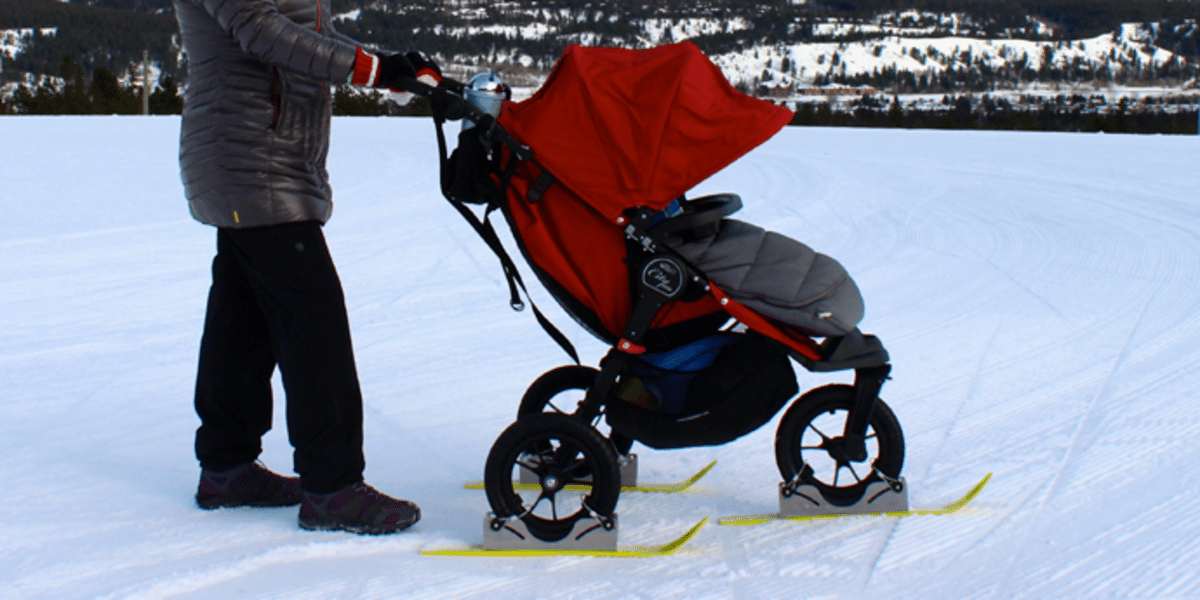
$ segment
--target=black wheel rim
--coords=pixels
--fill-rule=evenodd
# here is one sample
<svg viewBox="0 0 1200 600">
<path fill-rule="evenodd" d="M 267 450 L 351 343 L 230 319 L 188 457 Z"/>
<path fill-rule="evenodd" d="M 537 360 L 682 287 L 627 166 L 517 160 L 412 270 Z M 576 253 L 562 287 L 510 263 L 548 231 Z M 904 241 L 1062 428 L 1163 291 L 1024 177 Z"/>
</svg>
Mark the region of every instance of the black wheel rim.
<svg viewBox="0 0 1200 600">
<path fill-rule="evenodd" d="M 854 387 L 846 385 L 830 385 L 807 392 L 789 408 L 782 419 L 776 438 L 776 459 L 782 476 L 786 482 L 815 486 L 827 502 L 840 506 L 852 505 L 861 499 L 872 482 L 888 482 L 898 477 L 904 461 L 904 436 L 891 409 L 881 400 L 876 401 L 863 439 L 860 443 L 846 438 L 844 433 L 849 412 L 854 400 Z"/>
<path fill-rule="evenodd" d="M 864 442 L 867 457 L 862 460 L 855 460 L 847 455 L 848 440 L 841 436 L 849 411 L 844 409 L 831 409 L 818 414 L 802 431 L 798 445 L 801 463 L 808 467 L 803 472 L 804 482 L 833 490 L 849 490 L 865 484 L 874 475 L 876 479 L 874 464 L 880 455 L 878 437 L 873 427 L 868 426 Z"/>
<path fill-rule="evenodd" d="M 540 539 L 554 541 L 561 539 L 569 533 L 578 519 L 592 513 L 592 495 L 595 489 L 592 474 L 592 464 L 598 459 L 578 440 L 569 435 L 555 432 L 542 432 L 528 437 L 510 450 L 505 461 L 511 473 L 503 493 L 509 499 L 509 514 L 521 518 L 532 533 Z M 519 479 L 522 470 L 532 473 L 539 483 L 538 488 L 531 490 L 513 486 L 511 482 Z"/>
</svg>

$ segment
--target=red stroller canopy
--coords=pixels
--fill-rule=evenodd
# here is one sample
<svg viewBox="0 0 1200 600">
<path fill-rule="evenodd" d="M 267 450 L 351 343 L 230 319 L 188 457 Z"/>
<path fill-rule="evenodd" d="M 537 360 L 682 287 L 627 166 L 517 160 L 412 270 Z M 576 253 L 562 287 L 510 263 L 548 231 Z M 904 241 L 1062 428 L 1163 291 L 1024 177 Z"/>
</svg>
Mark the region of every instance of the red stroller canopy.
<svg viewBox="0 0 1200 600">
<path fill-rule="evenodd" d="M 643 205 L 659 211 L 682 194 L 774 135 L 793 118 L 790 110 L 747 96 L 733 89 L 719 69 L 690 41 L 645 50 L 569 46 L 538 93 L 521 103 L 508 104 L 498 120 L 505 130 L 533 149 L 534 159 L 548 169 L 560 182 L 610 220 L 617 220 L 626 208 Z"/>
</svg>

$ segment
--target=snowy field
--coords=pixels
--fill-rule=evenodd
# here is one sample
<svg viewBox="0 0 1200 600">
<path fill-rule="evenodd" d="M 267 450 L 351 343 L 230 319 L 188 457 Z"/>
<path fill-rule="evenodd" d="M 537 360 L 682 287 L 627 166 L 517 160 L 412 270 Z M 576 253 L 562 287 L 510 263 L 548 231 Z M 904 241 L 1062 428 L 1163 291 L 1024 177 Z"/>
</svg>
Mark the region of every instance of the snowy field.
<svg viewBox="0 0 1200 600">
<path fill-rule="evenodd" d="M 192 501 L 198 474 L 191 447 L 197 421 L 190 404 L 215 232 L 190 220 L 177 176 L 177 118 L 3 117 L 0 131 L 0 599 L 159 598 L 1193 598 L 1200 597 L 1200 423 L 1196 392 L 1200 380 L 1200 137 L 790 128 L 695 190 L 738 192 L 747 204 L 738 217 L 790 235 L 840 260 L 856 279 L 868 304 L 863 329 L 878 334 L 892 353 L 894 377 L 882 394 L 899 416 L 909 445 L 905 469 L 914 508 L 926 508 L 954 499 L 988 472 L 996 475 L 968 512 L 943 517 L 859 518 L 738 528 L 710 524 L 675 556 L 645 559 L 563 558 L 503 559 L 425 557 L 419 551 L 480 542 L 485 494 L 462 488 L 463 481 L 479 478 L 490 443 L 512 419 L 522 390 L 541 372 L 569 361 L 528 314 L 511 312 L 498 261 L 437 192 L 434 128 L 420 119 L 335 119 L 330 165 L 338 207 L 326 233 L 344 282 L 366 403 L 367 480 L 382 490 L 419 502 L 424 519 L 405 534 L 378 538 L 298 530 L 295 508 L 200 511 Z M 664 542 L 705 516 L 769 512 L 775 508 L 774 422 L 724 447 L 658 452 L 639 446 L 643 480 L 676 480 L 720 459 L 696 491 L 672 496 L 625 494 L 620 501 L 621 545 Z M 594 365 L 605 349 L 562 315 L 543 292 L 534 296 Z M 280 393 L 275 428 L 265 440 L 264 462 L 285 473 L 291 469 Z M 817 376 L 800 371 L 802 388 L 850 379 L 847 373 Z"/>
</svg>

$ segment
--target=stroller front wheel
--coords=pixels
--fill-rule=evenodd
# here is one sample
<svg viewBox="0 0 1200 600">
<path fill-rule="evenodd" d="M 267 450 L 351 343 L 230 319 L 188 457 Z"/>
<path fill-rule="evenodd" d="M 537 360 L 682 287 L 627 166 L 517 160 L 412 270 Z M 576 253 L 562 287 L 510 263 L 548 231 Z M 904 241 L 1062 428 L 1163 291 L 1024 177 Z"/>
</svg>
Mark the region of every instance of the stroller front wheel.
<svg viewBox="0 0 1200 600">
<path fill-rule="evenodd" d="M 619 463 L 612 446 L 594 429 L 574 417 L 544 412 L 520 418 L 503 432 L 492 446 L 485 464 L 485 490 L 493 512 L 498 518 L 516 517 L 522 520 L 531 534 L 543 541 L 552 542 L 563 539 L 572 529 L 579 518 L 590 516 L 607 517 L 613 515 L 620 491 Z M 539 483 L 532 490 L 515 484 L 522 470 L 531 472 Z"/>
<path fill-rule="evenodd" d="M 782 417 L 776 436 L 775 448 L 778 468 L 785 482 L 798 482 L 816 487 L 828 502 L 844 506 L 859 502 L 871 482 L 897 480 L 903 464 L 905 449 L 903 435 L 898 421 L 889 407 L 880 398 L 875 401 L 865 438 L 861 444 L 850 444 L 843 435 L 847 418 L 855 399 L 855 388 L 849 385 L 836 384 L 813 389 L 796 400 Z"/>
</svg>

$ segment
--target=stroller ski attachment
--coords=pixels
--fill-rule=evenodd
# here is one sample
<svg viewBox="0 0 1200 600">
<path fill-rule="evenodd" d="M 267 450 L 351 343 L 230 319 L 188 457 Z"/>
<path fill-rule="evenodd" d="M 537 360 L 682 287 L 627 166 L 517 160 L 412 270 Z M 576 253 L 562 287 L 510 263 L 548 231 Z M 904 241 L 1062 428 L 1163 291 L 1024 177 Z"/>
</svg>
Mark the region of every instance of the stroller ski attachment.
<svg viewBox="0 0 1200 600">
<path fill-rule="evenodd" d="M 494 442 L 484 466 L 484 487 L 492 511 L 485 520 L 485 549 L 610 551 L 617 546 L 616 507 L 634 441 L 658 449 L 722 445 L 756 430 L 783 411 L 774 442 L 783 512 L 849 513 L 908 510 L 906 487 L 900 475 L 906 449 L 899 422 L 879 393 L 892 372 L 887 351 L 879 339 L 858 330 L 864 303 L 855 282 L 838 262 L 789 237 L 730 218 L 743 204 L 735 193 L 688 199 L 685 193 L 772 136 L 793 118 L 789 110 L 739 93 L 693 44 L 684 42 L 645 50 L 568 47 L 543 86 L 527 101 L 498 101 L 493 115 L 465 99 L 480 92 L 448 78 L 435 88 L 413 81 L 408 90 L 430 99 L 439 142 L 443 194 L 495 252 L 508 280 L 513 308 L 524 308 L 525 283 L 488 218 L 494 211 L 502 214 L 526 263 L 546 290 L 579 325 L 611 347 L 596 368 L 582 365 L 569 340 L 529 301 L 538 322 L 576 363 L 548 371 L 532 383 L 519 404 L 517 419 Z M 854 371 L 854 383 L 826 385 L 800 394 L 792 361 L 813 372 Z M 448 153 L 444 122 L 466 119 L 453 153 Z M 789 508 L 791 502 L 807 498 L 814 507 Z M 484 206 L 480 217 L 470 205 Z"/>
</svg>

